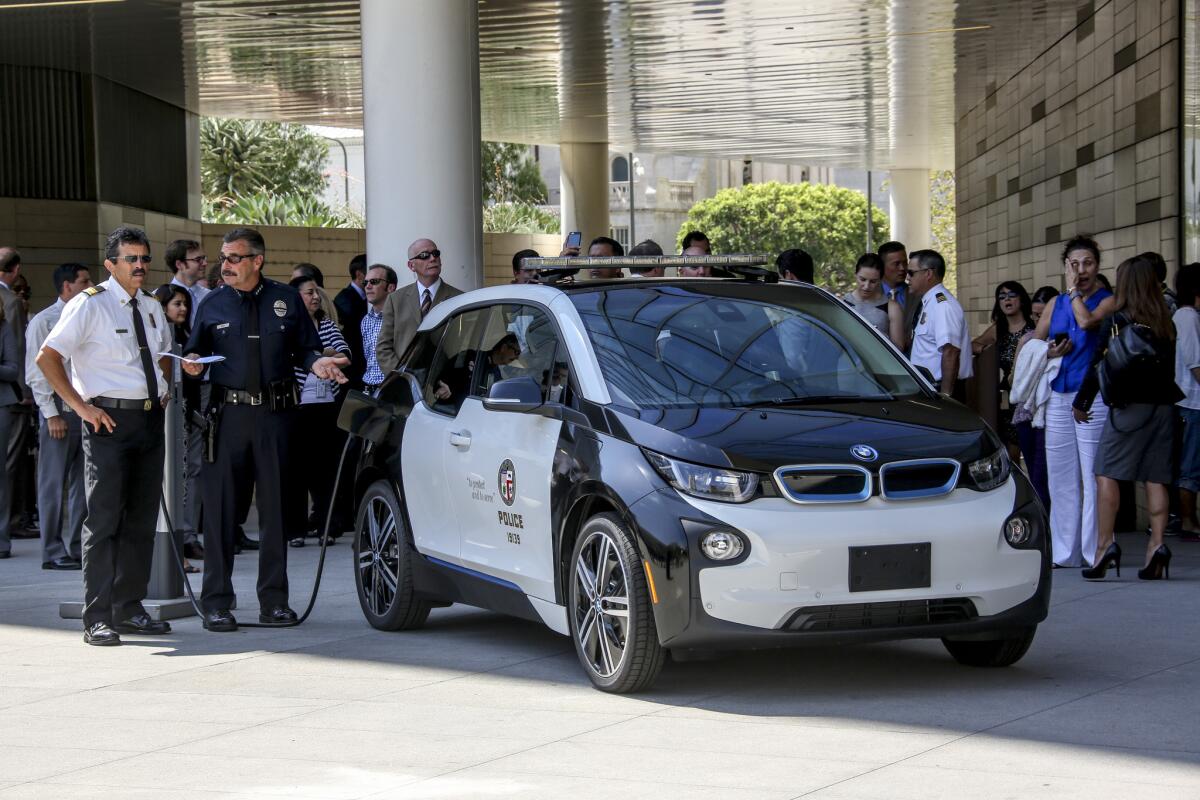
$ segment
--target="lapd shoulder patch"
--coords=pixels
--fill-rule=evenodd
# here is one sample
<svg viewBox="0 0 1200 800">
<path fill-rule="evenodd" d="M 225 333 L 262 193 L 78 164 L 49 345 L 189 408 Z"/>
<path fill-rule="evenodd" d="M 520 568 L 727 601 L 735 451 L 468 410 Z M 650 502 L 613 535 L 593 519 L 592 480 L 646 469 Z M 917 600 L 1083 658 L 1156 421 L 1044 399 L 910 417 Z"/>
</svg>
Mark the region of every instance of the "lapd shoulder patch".
<svg viewBox="0 0 1200 800">
<path fill-rule="evenodd" d="M 935 295 L 937 303 L 947 302 L 946 296 L 940 292 Z"/>
<path fill-rule="evenodd" d="M 97 285 L 95 286 L 91 286 L 84 290 L 84 293 L 88 296 L 94 296 L 107 290 L 103 285 Z"/>
</svg>

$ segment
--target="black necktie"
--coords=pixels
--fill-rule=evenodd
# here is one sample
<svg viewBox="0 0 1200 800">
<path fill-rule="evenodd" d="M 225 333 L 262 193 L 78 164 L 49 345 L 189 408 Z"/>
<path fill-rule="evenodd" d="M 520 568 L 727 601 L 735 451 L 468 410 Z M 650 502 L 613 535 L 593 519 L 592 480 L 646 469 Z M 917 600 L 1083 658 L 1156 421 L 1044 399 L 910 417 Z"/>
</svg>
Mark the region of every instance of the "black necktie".
<svg viewBox="0 0 1200 800">
<path fill-rule="evenodd" d="M 252 293 L 245 294 L 244 309 L 247 316 L 247 369 L 245 390 L 249 393 L 256 395 L 262 393 L 260 323 L 256 296 Z"/>
<path fill-rule="evenodd" d="M 421 317 L 423 320 L 431 308 L 432 304 L 431 296 L 428 287 L 423 290 L 423 299 L 420 308 Z"/>
<path fill-rule="evenodd" d="M 146 383 L 148 400 L 156 400 L 158 396 L 158 383 L 151 353 L 149 348 L 143 320 L 139 310 L 136 296 L 131 298 L 130 305 L 132 311 L 133 323 L 140 354 L 140 358 Z"/>
</svg>

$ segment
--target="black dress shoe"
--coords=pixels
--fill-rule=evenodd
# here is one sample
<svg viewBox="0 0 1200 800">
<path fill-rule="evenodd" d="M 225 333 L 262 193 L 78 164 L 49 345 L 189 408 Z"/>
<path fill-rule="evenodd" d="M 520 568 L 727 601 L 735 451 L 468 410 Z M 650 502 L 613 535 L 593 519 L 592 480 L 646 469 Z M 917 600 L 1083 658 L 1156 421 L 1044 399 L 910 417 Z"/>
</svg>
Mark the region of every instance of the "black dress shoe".
<svg viewBox="0 0 1200 800">
<path fill-rule="evenodd" d="M 273 623 L 277 624 L 288 623 L 293 623 L 297 621 L 298 617 L 295 611 L 285 606 L 281 606 L 263 610 L 260 614 L 259 619 L 261 623 Z"/>
<path fill-rule="evenodd" d="M 5 551 L 0 553 L 0 560 L 7 559 L 11 557 L 11 551 Z"/>
<path fill-rule="evenodd" d="M 114 627 L 117 632 L 124 634 L 149 635 L 163 635 L 171 632 L 171 627 L 168 622 L 152 620 L 148 614 L 142 613 L 120 622 L 116 623 Z"/>
<path fill-rule="evenodd" d="M 251 538 L 244 534 L 236 541 L 235 545 L 243 550 L 257 551 L 260 547 L 259 541 Z"/>
<path fill-rule="evenodd" d="M 69 557 L 60 557 L 47 562 L 42 563 L 42 570 L 81 570 L 81 562 Z"/>
<path fill-rule="evenodd" d="M 237 622 L 229 610 L 220 610 L 222 611 L 206 612 L 203 622 L 204 629 L 214 632 L 232 632 L 238 629 Z"/>
<path fill-rule="evenodd" d="M 104 622 L 96 622 L 86 628 L 83 639 L 88 645 L 103 646 L 113 646 L 121 644 L 121 639 L 117 632 Z"/>
</svg>

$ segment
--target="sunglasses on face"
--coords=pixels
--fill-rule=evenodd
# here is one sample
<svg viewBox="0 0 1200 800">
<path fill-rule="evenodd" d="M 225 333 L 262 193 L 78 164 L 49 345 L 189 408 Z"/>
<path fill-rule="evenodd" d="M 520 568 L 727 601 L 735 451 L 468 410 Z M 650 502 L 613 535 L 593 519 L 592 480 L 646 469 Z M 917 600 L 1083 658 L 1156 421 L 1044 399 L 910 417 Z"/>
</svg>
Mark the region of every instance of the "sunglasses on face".
<svg viewBox="0 0 1200 800">
<path fill-rule="evenodd" d="M 203 255 L 193 258 L 188 258 L 182 259 L 186 262 L 207 263 L 207 255 Z"/>
<path fill-rule="evenodd" d="M 115 263 L 119 261 L 123 261 L 128 264 L 138 264 L 136 263 L 149 264 L 152 262 L 152 256 L 148 255 L 121 255 L 111 259 Z"/>
<path fill-rule="evenodd" d="M 370 286 L 374 286 L 387 283 L 387 278 L 371 278 L 365 280 L 365 283 Z"/>
<path fill-rule="evenodd" d="M 236 265 L 245 259 L 252 259 L 255 254 L 228 254 L 222 253 L 219 257 L 219 262 L 223 264 L 227 262 Z"/>
<path fill-rule="evenodd" d="M 435 249 L 428 251 L 422 251 L 412 257 L 415 260 L 420 260 L 424 261 L 433 258 L 440 258 L 441 252 L 439 249 Z"/>
<path fill-rule="evenodd" d="M 1001 301 L 1006 300 L 1019 299 L 1019 294 L 1010 290 L 1005 292 L 1001 292 L 996 295 L 997 299 Z"/>
<path fill-rule="evenodd" d="M 910 279 L 920 272 L 928 271 L 932 268 L 924 268 L 920 269 L 914 270 L 910 269 L 904 271 Z"/>
</svg>

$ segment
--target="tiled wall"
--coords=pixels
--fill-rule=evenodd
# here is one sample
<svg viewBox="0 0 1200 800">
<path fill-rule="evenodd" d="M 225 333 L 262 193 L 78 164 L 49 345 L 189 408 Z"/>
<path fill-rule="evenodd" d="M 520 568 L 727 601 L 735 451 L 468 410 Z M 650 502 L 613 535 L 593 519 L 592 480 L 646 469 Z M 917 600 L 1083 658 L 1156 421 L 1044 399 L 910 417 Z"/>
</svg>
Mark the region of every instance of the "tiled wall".
<svg viewBox="0 0 1200 800">
<path fill-rule="evenodd" d="M 1178 262 L 1179 196 L 1179 96 L 1180 21 L 1178 0 L 1097 0 L 1080 8 L 1076 25 L 1016 74 L 998 82 L 993 93 L 961 115 L 956 127 L 958 267 L 959 294 L 975 331 L 987 325 L 996 285 L 1007 278 L 1021 281 L 1030 292 L 1047 283 L 1062 289 L 1061 247 L 1076 232 L 1093 234 L 1102 248 L 1102 268 L 1110 278 L 1120 260 L 1147 250 L 1162 252 L 1172 271 Z"/>
</svg>

